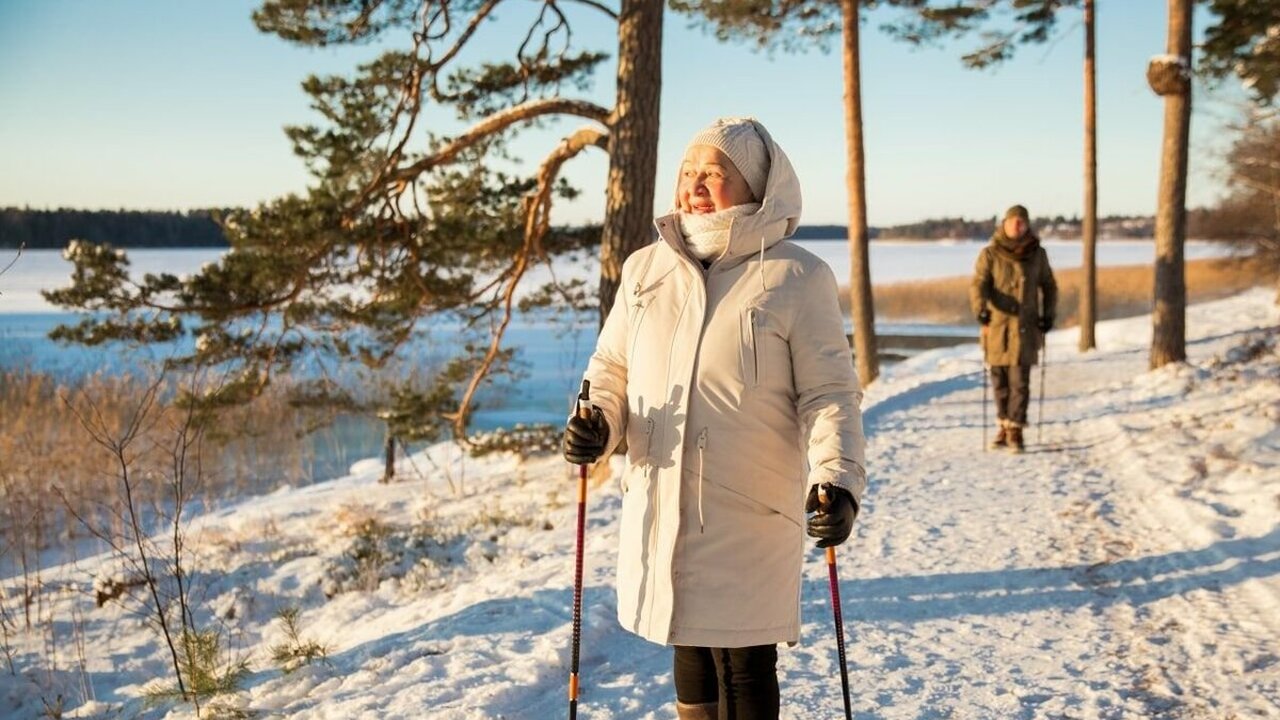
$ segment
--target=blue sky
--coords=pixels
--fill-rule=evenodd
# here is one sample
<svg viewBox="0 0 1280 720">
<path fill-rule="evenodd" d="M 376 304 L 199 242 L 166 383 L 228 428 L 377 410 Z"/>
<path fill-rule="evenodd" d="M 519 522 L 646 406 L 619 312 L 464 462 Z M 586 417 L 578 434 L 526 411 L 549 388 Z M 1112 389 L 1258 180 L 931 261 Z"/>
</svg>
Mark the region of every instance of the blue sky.
<svg viewBox="0 0 1280 720">
<path fill-rule="evenodd" d="M 282 126 L 315 120 L 299 83 L 309 74 L 344 73 L 378 49 L 302 49 L 253 28 L 251 0 L 0 0 L 0 206 L 179 209 L 252 204 L 305 188 L 309 177 L 284 136 Z M 996 71 L 964 71 L 957 57 L 972 41 L 944 48 L 911 49 L 877 30 L 887 15 L 875 12 L 864 25 L 862 54 L 869 217 L 874 226 L 948 215 L 987 217 L 1018 201 L 1038 215 L 1079 214 L 1082 189 L 1082 30 L 1077 13 L 1065 16 L 1056 43 L 1021 48 L 1015 60 Z M 656 211 L 668 207 L 678 160 L 690 135 L 718 115 L 755 115 L 792 156 L 805 189 L 805 223 L 844 223 L 846 216 L 842 81 L 836 37 L 829 53 L 760 53 L 741 43 L 721 44 L 681 16 L 667 13 Z M 1164 0 L 1099 0 L 1098 24 L 1100 212 L 1150 214 L 1154 212 L 1163 104 L 1146 88 L 1146 59 L 1165 50 Z M 1215 169 L 1225 144 L 1222 126 L 1234 117 L 1231 104 L 1199 94 L 1194 119 L 1190 204 L 1211 203 L 1222 191 Z M 584 196 L 556 208 L 557 222 L 600 220 L 607 159 L 591 150 L 565 169 Z M 515 7 L 484 28 L 470 60 L 508 53 L 529 3 L 514 0 Z M 523 136 L 516 150 L 533 163 L 582 121 L 572 119 Z M 614 53 L 608 20 L 586 10 L 575 12 L 575 39 Z M 611 63 L 585 96 L 608 106 L 614 93 Z M 427 119 L 441 133 L 459 128 L 452 119 L 435 113 Z"/>
</svg>

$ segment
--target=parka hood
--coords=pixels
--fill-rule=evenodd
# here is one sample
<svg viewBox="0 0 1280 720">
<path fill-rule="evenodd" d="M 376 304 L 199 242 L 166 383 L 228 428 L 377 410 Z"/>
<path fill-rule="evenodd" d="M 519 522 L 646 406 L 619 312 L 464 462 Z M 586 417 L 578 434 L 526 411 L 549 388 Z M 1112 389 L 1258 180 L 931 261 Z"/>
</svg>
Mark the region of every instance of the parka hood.
<svg viewBox="0 0 1280 720">
<path fill-rule="evenodd" d="M 734 219 L 730 231 L 730 238 L 726 249 L 717 261 L 722 264 L 743 259 L 753 254 L 761 254 L 766 250 L 794 233 L 798 227 L 802 208 L 802 198 L 799 179 L 787 155 L 758 120 L 749 119 L 753 126 L 763 140 L 769 152 L 770 166 L 760 209 L 752 215 Z M 654 221 L 661 237 L 679 252 L 684 252 L 679 231 L 678 188 L 679 176 L 673 193 L 671 210 Z"/>
</svg>

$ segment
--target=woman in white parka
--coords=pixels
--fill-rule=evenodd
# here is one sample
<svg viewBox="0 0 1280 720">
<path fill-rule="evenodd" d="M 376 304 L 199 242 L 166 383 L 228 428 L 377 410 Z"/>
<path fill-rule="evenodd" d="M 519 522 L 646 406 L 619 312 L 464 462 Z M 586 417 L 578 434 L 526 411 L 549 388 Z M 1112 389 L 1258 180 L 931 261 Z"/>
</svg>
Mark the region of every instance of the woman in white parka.
<svg viewBox="0 0 1280 720">
<path fill-rule="evenodd" d="M 693 137 L 683 158 L 673 212 L 655 220 L 660 240 L 634 253 L 624 264 L 621 286 L 586 372 L 594 408 L 590 419 L 571 419 L 565 435 L 565 456 L 572 462 L 592 462 L 626 449 L 617 576 L 618 614 L 623 627 L 651 641 L 673 646 L 677 708 L 681 718 L 755 719 L 779 716 L 776 643 L 799 641 L 803 528 L 823 547 L 843 542 L 849 535 L 866 482 L 859 385 L 843 326 L 834 274 L 819 258 L 786 240 L 798 226 L 802 200 L 798 179 L 786 155 L 756 120 L 724 118 Z M 817 487 L 826 485 L 828 504 L 819 507 Z"/>
</svg>

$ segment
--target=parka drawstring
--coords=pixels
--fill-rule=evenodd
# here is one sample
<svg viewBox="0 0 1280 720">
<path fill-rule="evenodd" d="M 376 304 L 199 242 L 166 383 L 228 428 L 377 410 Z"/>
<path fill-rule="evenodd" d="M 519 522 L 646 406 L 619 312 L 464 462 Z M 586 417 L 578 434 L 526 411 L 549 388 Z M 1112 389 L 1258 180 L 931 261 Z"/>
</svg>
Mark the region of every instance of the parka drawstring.
<svg viewBox="0 0 1280 720">
<path fill-rule="evenodd" d="M 703 490 L 704 478 L 703 474 L 704 466 L 704 452 L 707 445 L 708 428 L 704 427 L 698 437 L 699 466 L 698 477 L 698 510 L 700 533 L 705 532 L 705 524 L 703 512 Z"/>
</svg>

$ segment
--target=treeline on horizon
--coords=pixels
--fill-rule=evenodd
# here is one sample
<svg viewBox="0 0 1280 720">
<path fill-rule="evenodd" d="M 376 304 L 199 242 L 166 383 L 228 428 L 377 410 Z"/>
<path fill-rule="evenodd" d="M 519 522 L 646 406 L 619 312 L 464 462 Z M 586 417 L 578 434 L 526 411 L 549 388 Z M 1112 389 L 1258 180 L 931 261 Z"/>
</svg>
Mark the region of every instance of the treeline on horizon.
<svg viewBox="0 0 1280 720">
<path fill-rule="evenodd" d="M 0 247 L 15 248 L 22 246 L 31 249 L 63 249 L 74 239 L 126 248 L 225 247 L 228 243 L 221 228 L 214 219 L 217 208 L 186 211 L 120 210 L 85 210 L 65 208 L 48 210 L 8 207 L 0 210 Z"/>
<path fill-rule="evenodd" d="M 224 209 L 208 209 L 183 211 L 127 210 L 83 210 L 64 208 L 49 210 L 9 207 L 0 209 L 0 248 L 63 249 L 72 238 L 126 248 L 226 247 L 228 242 L 214 217 Z M 950 218 L 927 219 L 919 222 L 870 229 L 871 239 L 948 240 L 980 240 L 988 238 L 996 225 L 997 216 L 982 219 Z M 1151 238 L 1154 232 L 1154 218 L 1149 216 L 1109 216 L 1099 219 L 1098 235 L 1104 239 Z M 1200 238 L 1227 238 L 1232 235 L 1224 230 L 1231 225 L 1229 218 L 1220 217 L 1221 211 L 1214 209 L 1198 209 L 1188 213 L 1188 236 Z M 1034 218 L 1033 225 L 1042 237 L 1077 239 L 1081 234 L 1081 220 L 1077 217 L 1058 216 L 1051 218 Z M 794 237 L 801 240 L 841 240 L 847 237 L 847 227 L 843 225 L 806 225 L 799 228 Z"/>
</svg>

